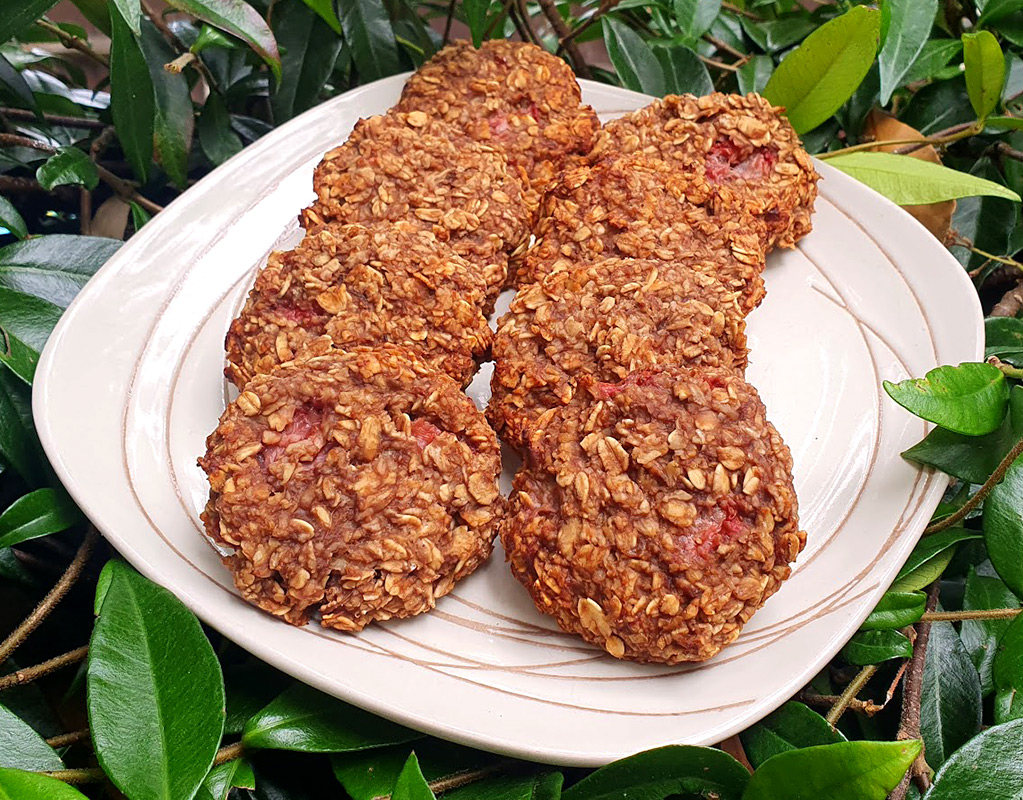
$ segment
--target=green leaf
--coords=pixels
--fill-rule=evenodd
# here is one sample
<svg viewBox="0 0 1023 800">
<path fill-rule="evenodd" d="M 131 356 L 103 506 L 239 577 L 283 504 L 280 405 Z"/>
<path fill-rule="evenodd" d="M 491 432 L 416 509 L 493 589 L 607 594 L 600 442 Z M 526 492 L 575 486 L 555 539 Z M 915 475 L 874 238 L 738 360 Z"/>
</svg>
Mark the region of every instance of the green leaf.
<svg viewBox="0 0 1023 800">
<path fill-rule="evenodd" d="M 994 692 L 993 667 L 999 639 L 1011 623 L 1009 619 L 963 620 L 960 634 L 961 638 L 979 675 L 982 695 L 986 696 Z M 963 610 L 983 610 L 1003 608 L 1019 608 L 1020 602 L 999 577 L 979 573 L 972 565 L 966 577 L 963 600 Z"/>
<path fill-rule="evenodd" d="M 5 85 L 24 106 L 34 111 L 37 115 L 41 113 L 36 98 L 24 77 L 1 52 L 0 54 L 0 84 Z"/>
<path fill-rule="evenodd" d="M 740 93 L 747 94 L 751 92 L 762 93 L 774 70 L 774 61 L 770 56 L 762 55 L 755 55 L 738 69 L 736 76 Z"/>
<path fill-rule="evenodd" d="M 1019 202 L 1020 198 L 1015 192 L 997 183 L 916 158 L 888 153 L 860 153 L 836 156 L 827 160 L 829 164 L 860 181 L 899 205 L 929 204 L 957 198 L 984 195 L 1008 199 Z"/>
<path fill-rule="evenodd" d="M 1007 471 L 1003 480 L 993 488 L 984 502 L 983 527 L 985 541 L 993 566 L 1007 586 L 1019 597 L 1023 597 L 1023 542 L 1023 455 L 1014 461 Z"/>
<path fill-rule="evenodd" d="M 779 64 L 765 88 L 764 95 L 773 104 L 783 106 L 794 129 L 801 134 L 811 130 L 829 118 L 848 100 L 867 74 L 877 51 L 881 13 L 863 6 L 855 6 L 844 14 L 824 24 L 809 36 Z"/>
<path fill-rule="evenodd" d="M 461 788 L 445 793 L 442 800 L 558 800 L 562 797 L 563 775 L 558 772 L 545 772 L 531 775 L 515 774 L 499 775 L 479 781 Z"/>
<path fill-rule="evenodd" d="M 957 78 L 941 81 L 925 86 L 913 95 L 903 112 L 899 116 L 902 122 L 914 128 L 924 135 L 930 135 L 949 127 L 974 121 L 975 117 L 969 103 L 964 79 L 961 75 Z"/>
<path fill-rule="evenodd" d="M 1008 626 L 999 640 L 993 666 L 993 682 L 996 693 L 994 708 L 995 722 L 1000 723 L 1023 717 L 1023 616 L 1017 616 Z"/>
<path fill-rule="evenodd" d="M 221 48 L 233 50 L 242 46 L 237 39 L 217 29 L 205 24 L 203 24 L 195 41 L 189 48 L 190 51 L 196 54 L 200 53 L 208 49 L 214 49 Z"/>
<path fill-rule="evenodd" d="M 55 187 L 63 185 L 83 185 L 90 190 L 95 189 L 99 180 L 98 172 L 95 164 L 86 153 L 75 147 L 65 147 L 60 149 L 36 170 L 36 179 L 45 190 L 52 191 Z"/>
<path fill-rule="evenodd" d="M 308 752 L 343 752 L 380 747 L 420 739 L 420 734 L 325 695 L 303 684 L 294 684 L 245 724 L 243 739 L 247 747 Z"/>
<path fill-rule="evenodd" d="M 65 308 L 94 273 L 119 249 L 121 242 L 113 239 L 76 235 L 52 234 L 9 245 L 0 249 L 0 286 L 38 297 L 61 308 Z"/>
<path fill-rule="evenodd" d="M 124 21 L 135 36 L 141 36 L 141 4 L 140 0 L 113 0 L 113 2 Z"/>
<path fill-rule="evenodd" d="M 842 649 L 842 657 L 851 664 L 862 666 L 881 663 L 891 659 L 912 657 L 913 647 L 909 639 L 897 630 L 872 630 L 855 633 Z"/>
<path fill-rule="evenodd" d="M 31 409 L 31 402 L 28 388 L 16 377 L 6 370 L 0 370 L 0 457 L 17 471 L 31 487 L 45 482 L 46 476 L 45 458 L 35 432 Z"/>
<path fill-rule="evenodd" d="M 942 573 L 954 554 L 954 547 L 963 541 L 980 538 L 980 533 L 962 528 L 950 528 L 921 538 L 897 576 L 889 591 L 916 591 L 930 584 Z"/>
<path fill-rule="evenodd" d="M 58 0 L 4 0 L 4 12 L 0 19 L 0 43 L 6 42 L 41 17 L 55 5 Z"/>
<path fill-rule="evenodd" d="M 110 15 L 106 0 L 70 0 L 74 5 L 90 23 L 107 36 L 109 37 L 111 32 Z"/>
<path fill-rule="evenodd" d="M 921 379 L 908 379 L 896 384 L 884 380 L 884 389 L 897 403 L 916 415 L 952 431 L 968 435 L 980 435 L 990 433 L 999 427 L 1005 414 L 1009 392 L 1008 384 L 999 368 L 985 363 L 962 363 L 958 367 L 942 366 L 930 371 Z"/>
<path fill-rule="evenodd" d="M 806 14 L 789 14 L 773 20 L 758 21 L 743 17 L 741 21 L 742 28 L 753 42 L 760 48 L 769 53 L 775 53 L 788 47 L 802 40 L 817 27 L 815 21 Z"/>
<path fill-rule="evenodd" d="M 917 622 L 925 611 L 926 601 L 926 595 L 919 591 L 905 592 L 889 591 L 884 594 L 875 608 L 862 624 L 859 630 L 886 630 L 902 628 Z"/>
<path fill-rule="evenodd" d="M 6 707 L 0 705 L 0 767 L 36 771 L 50 771 L 63 769 L 64 765 L 57 753 L 27 724 Z"/>
<path fill-rule="evenodd" d="M 128 162 L 136 176 L 144 183 L 148 180 L 152 161 L 155 108 L 155 98 L 150 72 L 138 41 L 119 11 L 112 7 L 110 15 L 112 32 L 110 50 L 110 109 L 118 139 Z"/>
<path fill-rule="evenodd" d="M 0 286 L 0 325 L 34 350 L 41 352 L 53 328 L 61 316 L 62 310 L 55 305 L 40 298 Z"/>
<path fill-rule="evenodd" d="M 284 50 L 282 78 L 270 98 L 274 121 L 279 125 L 316 104 L 319 95 L 330 77 L 343 43 L 315 14 L 296 3 L 284 7 L 276 19 L 274 33 Z M 218 123 L 219 130 L 230 132 L 227 112 L 225 107 Z"/>
<path fill-rule="evenodd" d="M 470 32 L 474 47 L 479 48 L 483 40 L 487 26 L 488 12 L 491 4 L 490 0 L 463 0 L 462 9 Z"/>
<path fill-rule="evenodd" d="M 24 566 L 12 549 L 0 549 L 0 579 L 11 584 L 17 584 L 23 587 L 33 587 L 36 582 L 33 576 Z"/>
<path fill-rule="evenodd" d="M 187 79 L 184 73 L 176 73 L 166 70 L 163 65 L 175 59 L 176 53 L 152 23 L 146 20 L 143 25 L 141 45 L 150 73 L 155 99 L 155 114 L 153 122 L 153 143 L 155 156 L 166 173 L 179 188 L 186 188 L 188 175 L 188 155 L 191 147 L 194 124 L 194 113 Z"/>
<path fill-rule="evenodd" d="M 0 196 L 0 226 L 7 228 L 14 236 L 20 239 L 25 239 L 28 235 L 27 227 L 23 219 L 17 210 L 7 198 Z"/>
<path fill-rule="evenodd" d="M 985 358 L 996 356 L 1001 359 L 1023 359 L 1023 319 L 1011 317 L 990 317 L 985 320 Z"/>
<path fill-rule="evenodd" d="M 886 36 L 878 57 L 880 73 L 880 105 L 887 105 L 894 91 L 904 84 L 904 78 L 927 43 L 939 5 L 938 0 L 883 0 L 889 22 Z"/>
<path fill-rule="evenodd" d="M 1000 99 L 1005 79 L 1005 62 L 1003 53 L 994 36 L 988 30 L 975 33 L 967 33 L 962 36 L 964 51 L 965 77 L 970 100 L 978 119 L 983 120 L 995 110 Z"/>
<path fill-rule="evenodd" d="M 959 235 L 972 243 L 975 247 L 997 255 L 1010 254 L 1010 239 L 1019 219 L 1019 209 L 1015 202 L 1001 197 L 966 197 L 957 202 L 951 225 Z M 989 157 L 984 156 L 978 159 L 969 170 L 971 175 L 999 183 L 1005 182 L 1005 178 Z M 952 245 L 949 249 L 963 265 L 970 269 L 978 268 L 986 263 L 987 258 L 960 245 Z"/>
<path fill-rule="evenodd" d="M 402 68 L 399 53 L 390 21 L 382 4 L 376 0 L 346 0 L 340 7 L 340 20 L 345 39 L 352 52 L 352 56 L 361 80 L 368 82 L 400 72 Z"/>
<path fill-rule="evenodd" d="M 721 8 L 721 0 L 674 0 L 673 6 L 676 20 L 680 29 L 680 33 L 686 42 L 694 43 L 707 32 L 720 12 Z"/>
<path fill-rule="evenodd" d="M 857 800 L 883 800 L 898 784 L 921 750 L 919 740 L 893 742 L 853 741 L 788 751 L 775 756 L 763 764 L 751 778 L 743 800 Z"/>
<path fill-rule="evenodd" d="M 1023 784 L 1023 760 L 1018 757 L 1023 748 L 1023 720 L 1015 720 L 1009 723 L 989 728 L 973 738 L 948 758 L 935 777 L 933 786 L 926 796 L 927 800 L 999 800 L 1019 797 L 1020 788 Z"/>
<path fill-rule="evenodd" d="M 627 88 L 656 96 L 663 96 L 666 92 L 664 73 L 660 63 L 650 46 L 634 31 L 623 23 L 609 16 L 602 18 L 605 45 L 610 59 L 623 85 Z"/>
<path fill-rule="evenodd" d="M 255 779 L 251 765 L 245 759 L 236 759 L 214 767 L 210 771 L 204 780 L 196 796 L 196 800 L 226 800 L 232 788 L 242 788 L 255 789 Z"/>
<path fill-rule="evenodd" d="M 1016 385 L 1010 389 L 1009 411 L 998 428 L 991 433 L 979 436 L 969 436 L 952 432 L 937 426 L 920 442 L 902 453 L 903 457 L 922 464 L 932 466 L 950 475 L 975 484 L 983 484 L 1016 442 L 1023 438 L 1023 387 Z"/>
<path fill-rule="evenodd" d="M 733 758 L 722 751 L 704 747 L 680 745 L 670 745 L 640 753 L 611 763 L 588 775 L 563 793 L 563 800 L 622 800 L 683 794 L 707 795 L 713 793 L 721 800 L 736 800 L 741 797 L 749 779 L 749 772 Z"/>
<path fill-rule="evenodd" d="M 978 11 L 982 8 L 982 12 L 977 21 L 977 27 L 988 25 L 1001 19 L 1023 8 L 1023 2 L 1020 0 L 989 0 L 982 5 L 978 2 Z"/>
<path fill-rule="evenodd" d="M 133 227 L 136 232 L 142 228 L 152 217 L 144 208 L 134 201 L 129 202 L 131 211 L 132 223 Z"/>
<path fill-rule="evenodd" d="M 705 95 L 714 92 L 714 85 L 706 68 L 695 52 L 682 44 L 670 47 L 654 47 L 653 51 L 662 68 L 666 92 L 673 94 L 685 94 Z"/>
<path fill-rule="evenodd" d="M 926 42 L 915 60 L 901 79 L 901 85 L 909 85 L 916 82 L 930 80 L 934 78 L 946 68 L 950 61 L 962 51 L 962 41 L 957 39 L 935 39 Z"/>
<path fill-rule="evenodd" d="M 332 0 L 303 0 L 306 6 L 315 12 L 327 25 L 335 33 L 340 36 L 342 33 L 340 22 L 334 9 L 334 5 Z"/>
<path fill-rule="evenodd" d="M 16 769 L 6 769 L 0 768 L 0 800 L 86 800 L 85 796 L 67 784 L 50 777 Z"/>
<path fill-rule="evenodd" d="M 420 769 L 415 753 L 411 753 L 390 794 L 392 800 L 436 800 L 435 796 L 429 787 Z"/>
<path fill-rule="evenodd" d="M 25 344 L 15 336 L 0 326 L 0 363 L 27 384 L 32 384 L 36 367 L 39 359 L 39 353 Z"/>
<path fill-rule="evenodd" d="M 82 514 L 65 492 L 47 488 L 43 488 L 28 493 L 15 500 L 0 516 L 0 547 L 8 547 L 30 540 L 62 531 L 82 521 Z"/>
<path fill-rule="evenodd" d="M 845 736 L 828 722 L 825 718 L 802 703 L 789 701 L 767 717 L 741 733 L 740 738 L 747 756 L 753 766 L 758 767 L 772 757 L 786 751 L 845 741 Z"/>
<path fill-rule="evenodd" d="M 281 59 L 277 44 L 270 29 L 261 15 L 251 6 L 241 0 L 169 0 L 167 5 L 190 14 L 207 23 L 231 34 L 246 42 L 268 65 L 277 80 L 281 78 Z"/>
<path fill-rule="evenodd" d="M 230 117 L 222 99 L 216 93 L 211 93 L 207 99 L 198 120 L 197 130 L 200 146 L 211 162 L 218 166 L 242 150 L 242 144 L 238 136 L 230 127 Z M 290 77 L 286 69 L 281 84 L 288 81 Z M 275 102 L 276 94 L 271 96 L 271 104 Z M 281 15 L 286 19 L 291 15 Z M 289 58 L 285 54 L 284 61 Z"/>
<path fill-rule="evenodd" d="M 931 626 L 924 669 L 921 697 L 921 733 L 929 766 L 935 769 L 979 731 L 981 724 L 981 688 L 978 674 L 958 634 L 950 622 L 934 622 Z"/>
<path fill-rule="evenodd" d="M 90 642 L 87 679 L 90 728 L 100 765 L 116 786 L 133 800 L 178 800 L 192 797 L 213 764 L 224 725 L 224 686 L 219 663 L 196 617 L 168 591 L 158 587 L 119 561 L 109 561 L 103 570 L 110 573 L 109 586 Z"/>
</svg>

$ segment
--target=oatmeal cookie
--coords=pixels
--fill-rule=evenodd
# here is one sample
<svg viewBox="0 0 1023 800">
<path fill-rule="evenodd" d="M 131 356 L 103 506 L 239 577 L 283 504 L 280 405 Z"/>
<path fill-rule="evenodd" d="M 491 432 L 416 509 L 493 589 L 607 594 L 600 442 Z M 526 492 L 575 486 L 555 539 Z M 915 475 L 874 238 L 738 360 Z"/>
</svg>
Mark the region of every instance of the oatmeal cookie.
<svg viewBox="0 0 1023 800">
<path fill-rule="evenodd" d="M 633 373 L 627 381 L 593 387 L 602 399 L 588 406 L 575 404 L 559 410 L 531 440 L 530 465 L 516 476 L 509 512 L 501 526 L 501 536 L 514 576 L 528 589 L 539 611 L 554 617 L 559 625 L 619 658 L 647 662 L 675 663 L 707 660 L 737 637 L 743 625 L 790 574 L 790 565 L 805 544 L 805 534 L 799 530 L 789 451 L 765 417 L 765 409 L 754 389 L 733 372 L 713 368 L 671 369 Z"/>
<path fill-rule="evenodd" d="M 683 261 L 689 266 L 717 278 L 731 291 L 740 292 L 740 304 L 746 314 L 757 306 L 764 295 L 762 225 L 748 214 L 737 211 L 718 216 L 705 204 L 712 193 L 698 161 L 671 164 L 643 153 L 624 157 L 607 157 L 593 166 L 571 169 L 556 182 L 544 200 L 536 241 L 526 254 L 520 285 L 583 262 L 617 256 Z"/>
<path fill-rule="evenodd" d="M 722 208 L 741 206 L 766 222 L 766 247 L 791 247 L 811 230 L 811 220 L 818 176 L 812 162 L 786 118 L 762 96 L 714 93 L 706 96 L 670 95 L 624 117 L 607 123 L 598 135 L 592 156 L 598 158 L 607 153 L 647 152 L 669 161 L 699 159 L 704 161 L 707 179 L 717 190 L 717 201 Z"/>
<path fill-rule="evenodd" d="M 713 278 L 682 263 L 635 259 L 608 259 L 559 272 L 520 290 L 499 323 L 493 349 L 495 364 L 487 415 L 500 436 L 518 449 L 527 445 L 530 430 L 548 412 L 574 401 L 580 392 L 579 380 L 584 376 L 609 384 L 622 381 L 632 372 L 662 365 L 706 365 L 741 370 L 746 366 L 745 325 L 737 294 Z"/>
<path fill-rule="evenodd" d="M 232 322 L 226 338 L 227 378 L 241 389 L 251 378 L 293 358 L 309 342 L 327 332 L 340 347 L 385 342 L 408 346 L 427 362 L 465 385 L 473 378 L 477 358 L 488 351 L 493 334 L 481 312 L 487 287 L 476 269 L 425 230 L 410 222 L 372 224 L 328 225 L 308 233 L 300 245 L 292 251 L 271 253 L 266 268 L 260 273 L 239 317 Z"/>
<path fill-rule="evenodd" d="M 570 67 L 561 59 L 532 44 L 502 40 L 487 40 L 477 49 L 467 40 L 452 43 L 440 51 L 409 78 L 396 109 L 403 111 L 418 110 L 433 114 L 464 131 L 473 139 L 499 148 L 528 184 L 538 193 L 568 164 L 589 152 L 600 124 L 592 108 L 582 104 L 580 88 Z"/>
<path fill-rule="evenodd" d="M 210 478 L 211 496 L 202 517 L 210 538 L 235 552 L 223 559 L 244 599 L 294 624 L 302 625 L 318 610 L 322 626 L 357 632 L 372 621 L 406 617 L 427 611 L 460 580 L 488 558 L 504 504 L 497 485 L 501 464 L 498 441 L 481 414 L 453 380 L 427 366 L 405 348 L 386 346 L 338 351 L 285 363 L 270 374 L 256 376 L 224 413 L 199 462 Z"/>
<path fill-rule="evenodd" d="M 309 231 L 327 222 L 363 223 L 406 220 L 425 228 L 480 270 L 488 284 L 491 300 L 504 285 L 510 255 L 519 255 L 529 236 L 530 214 L 523 202 L 523 186 L 501 153 L 493 147 L 473 141 L 453 127 L 421 111 L 393 112 L 359 121 L 347 142 L 327 153 L 314 172 L 313 187 L 318 199 L 302 213 L 303 225 Z"/>
</svg>

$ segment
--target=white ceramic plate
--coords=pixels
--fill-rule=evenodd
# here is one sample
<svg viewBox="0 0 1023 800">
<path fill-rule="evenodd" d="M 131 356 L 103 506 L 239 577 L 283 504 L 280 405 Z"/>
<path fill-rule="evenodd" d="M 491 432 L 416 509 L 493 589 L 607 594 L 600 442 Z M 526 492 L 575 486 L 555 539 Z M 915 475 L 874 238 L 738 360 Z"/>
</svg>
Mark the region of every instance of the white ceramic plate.
<svg viewBox="0 0 1023 800">
<path fill-rule="evenodd" d="M 552 763 L 592 766 L 670 742 L 713 744 L 759 720 L 805 684 L 836 652 L 875 604 L 912 548 L 947 484 L 944 476 L 912 467 L 898 455 L 927 432 L 924 424 L 895 406 L 880 389 L 881 380 L 919 376 L 936 365 L 978 359 L 982 353 L 981 315 L 976 295 L 960 266 L 923 227 L 890 202 L 825 165 L 813 233 L 794 251 L 774 253 L 767 267 L 768 298 L 748 321 L 752 353 L 748 374 L 794 454 L 796 483 L 807 541 L 792 578 L 752 621 L 737 642 L 707 664 L 678 668 L 620 663 L 559 630 L 535 610 L 498 553 L 425 617 L 375 626 L 356 636 L 290 626 L 241 602 L 197 522 L 208 488 L 196 460 L 226 401 L 221 371 L 223 334 L 270 249 L 297 241 L 296 212 L 311 200 L 311 172 L 323 152 L 345 138 L 358 118 L 382 112 L 396 101 L 405 77 L 398 75 L 339 96 L 269 134 L 204 179 L 146 226 L 92 279 L 67 311 L 45 349 L 35 382 L 34 411 L 46 452 L 74 498 L 119 551 L 143 573 L 172 590 L 205 621 L 259 657 L 315 687 L 417 729 L 485 749 Z M 584 81 L 584 98 L 606 119 L 648 103 L 642 95 Z M 479 402 L 486 400 L 489 367 L 469 390 Z"/>
</svg>

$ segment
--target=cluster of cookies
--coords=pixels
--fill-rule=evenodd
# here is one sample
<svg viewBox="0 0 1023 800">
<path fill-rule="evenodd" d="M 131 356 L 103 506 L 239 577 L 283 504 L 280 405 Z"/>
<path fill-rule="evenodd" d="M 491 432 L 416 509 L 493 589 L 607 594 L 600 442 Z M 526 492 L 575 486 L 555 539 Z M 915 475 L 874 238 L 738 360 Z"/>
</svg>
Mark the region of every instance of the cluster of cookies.
<svg viewBox="0 0 1023 800">
<path fill-rule="evenodd" d="M 227 376 L 241 391 L 209 438 L 201 463 L 212 489 L 203 518 L 208 536 L 221 547 L 243 598 L 287 621 L 358 631 L 370 622 L 420 614 L 487 559 L 499 533 L 512 568 L 541 611 L 618 658 L 671 663 L 707 659 L 736 637 L 743 624 L 785 578 L 805 539 L 798 525 L 789 454 L 743 374 L 746 362 L 745 316 L 762 300 L 764 257 L 773 246 L 790 246 L 809 230 L 817 175 L 791 128 L 761 97 L 671 96 L 601 128 L 567 65 L 537 47 L 494 40 L 477 49 L 464 42 L 446 47 L 411 77 L 391 112 L 359 122 L 347 142 L 326 154 L 314 173 L 315 202 L 300 215 L 306 236 L 294 250 L 272 254 L 227 335 Z M 492 351 L 496 367 L 486 419 L 462 391 Z M 525 457 L 509 502 L 497 490 L 502 461 L 496 433 Z M 494 334 L 487 322 L 497 296 L 507 286 L 519 290 Z"/>
</svg>

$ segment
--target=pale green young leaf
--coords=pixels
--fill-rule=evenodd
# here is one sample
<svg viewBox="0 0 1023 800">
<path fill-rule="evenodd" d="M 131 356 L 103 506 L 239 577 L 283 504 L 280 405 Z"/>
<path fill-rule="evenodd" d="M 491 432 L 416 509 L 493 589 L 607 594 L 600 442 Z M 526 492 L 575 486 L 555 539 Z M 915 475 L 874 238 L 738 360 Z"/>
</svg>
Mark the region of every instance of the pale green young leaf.
<svg viewBox="0 0 1023 800">
<path fill-rule="evenodd" d="M 1005 62 L 1003 53 L 995 37 L 988 30 L 964 34 L 962 38 L 964 51 L 965 76 L 969 98 L 978 119 L 985 120 L 997 107 L 1005 80 Z"/>
</svg>

